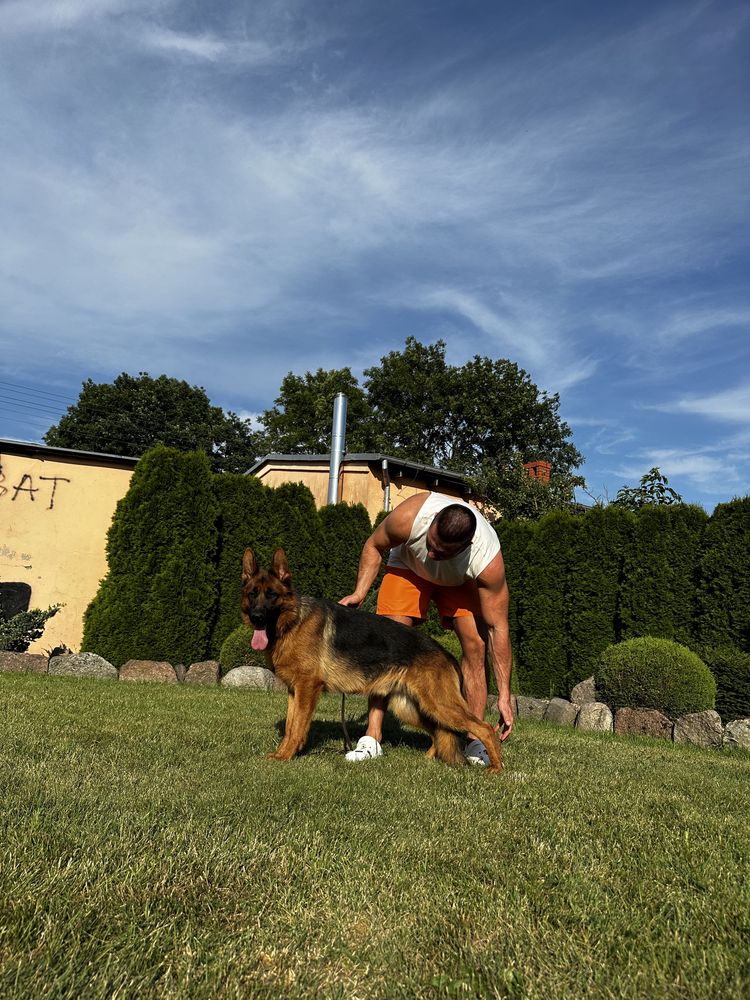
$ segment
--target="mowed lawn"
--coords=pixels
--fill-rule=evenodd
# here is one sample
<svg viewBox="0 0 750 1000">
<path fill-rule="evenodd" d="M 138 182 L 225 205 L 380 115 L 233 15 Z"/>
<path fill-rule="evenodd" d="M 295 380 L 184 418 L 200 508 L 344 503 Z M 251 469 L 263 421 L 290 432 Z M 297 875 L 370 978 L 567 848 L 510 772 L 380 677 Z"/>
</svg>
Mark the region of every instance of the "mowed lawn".
<svg viewBox="0 0 750 1000">
<path fill-rule="evenodd" d="M 453 770 L 424 758 L 425 737 L 392 726 L 381 761 L 356 766 L 342 759 L 337 697 L 322 700 L 306 755 L 287 765 L 263 759 L 278 739 L 287 697 L 257 692 L 94 682 L 24 675 L 0 675 L 0 997 L 317 997 L 326 998 L 479 997 L 745 998 L 750 995 L 750 757 L 576 732 L 537 723 L 520 723 L 505 752 L 506 772 L 498 778 L 469 767 Z M 352 736 L 361 732 L 362 700 L 347 700 Z"/>
</svg>

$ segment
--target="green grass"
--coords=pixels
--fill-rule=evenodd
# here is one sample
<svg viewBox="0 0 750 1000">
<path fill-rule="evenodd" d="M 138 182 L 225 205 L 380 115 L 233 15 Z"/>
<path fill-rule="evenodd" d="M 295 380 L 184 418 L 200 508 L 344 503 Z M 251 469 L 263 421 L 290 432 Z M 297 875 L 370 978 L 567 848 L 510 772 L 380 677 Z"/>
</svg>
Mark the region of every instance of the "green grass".
<svg viewBox="0 0 750 1000">
<path fill-rule="evenodd" d="M 306 755 L 289 765 L 266 761 L 285 711 L 285 695 L 126 684 L 0 674 L 0 997 L 311 997 L 330 998 L 485 997 L 740 998 L 750 992 L 750 755 L 715 753 L 643 740 L 627 740 L 522 722 L 505 750 L 506 773 L 495 779 L 477 769 L 451 769 L 424 759 L 425 738 L 393 728 L 383 761 L 351 766 L 342 759 L 337 698 L 322 701 Z M 351 699 L 349 713 L 359 717 L 364 703 Z"/>
</svg>

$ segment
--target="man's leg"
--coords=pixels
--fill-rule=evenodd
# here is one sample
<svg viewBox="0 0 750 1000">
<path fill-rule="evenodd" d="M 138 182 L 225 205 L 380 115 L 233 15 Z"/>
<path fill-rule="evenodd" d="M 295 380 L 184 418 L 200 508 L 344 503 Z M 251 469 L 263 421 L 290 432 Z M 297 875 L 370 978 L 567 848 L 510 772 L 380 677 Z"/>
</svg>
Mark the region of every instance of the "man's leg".
<svg viewBox="0 0 750 1000">
<path fill-rule="evenodd" d="M 368 724 L 365 736 L 371 737 L 379 743 L 382 741 L 382 734 L 383 724 L 388 702 L 388 698 L 377 695 L 372 695 L 368 701 Z M 415 624 L 415 619 L 406 616 L 388 615 L 381 616 L 386 617 L 405 625 L 412 626 Z"/>
<path fill-rule="evenodd" d="M 382 755 L 381 743 L 384 718 L 388 703 L 388 698 L 373 694 L 368 700 L 368 725 L 365 735 L 360 738 L 355 748 L 345 754 L 346 760 L 352 762 L 360 762 L 376 758 Z M 412 626 L 416 620 L 407 616 L 395 615 L 382 615 L 386 617 L 405 625 Z"/>
<path fill-rule="evenodd" d="M 483 621 L 471 614 L 453 618 L 453 625 L 460 642 L 463 654 L 461 666 L 463 678 L 464 695 L 472 713 L 482 720 L 485 714 L 488 694 L 486 669 L 486 628 Z M 469 740 L 476 739 L 475 734 L 468 734 Z"/>
<path fill-rule="evenodd" d="M 377 611 L 378 615 L 408 626 L 416 624 L 426 615 L 432 585 L 422 580 L 408 570 L 393 570 L 389 568 L 384 576 L 378 595 Z M 380 756 L 383 724 L 388 699 L 381 696 L 371 696 L 368 703 L 368 724 L 365 736 L 361 737 L 356 748 L 345 755 L 348 761 L 361 761 Z"/>
</svg>

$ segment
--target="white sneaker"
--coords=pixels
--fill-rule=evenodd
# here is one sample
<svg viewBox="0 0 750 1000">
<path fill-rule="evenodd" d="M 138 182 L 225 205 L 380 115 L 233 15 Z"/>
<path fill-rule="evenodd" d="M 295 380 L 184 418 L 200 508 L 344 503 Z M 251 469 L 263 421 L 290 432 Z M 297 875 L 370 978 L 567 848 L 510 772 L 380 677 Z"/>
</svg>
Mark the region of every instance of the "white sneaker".
<svg viewBox="0 0 750 1000">
<path fill-rule="evenodd" d="M 490 764 L 489 756 L 483 743 L 479 739 L 475 739 L 466 744 L 464 751 L 464 755 L 468 763 L 474 765 L 488 767 Z"/>
<path fill-rule="evenodd" d="M 345 754 L 345 759 L 354 762 L 364 761 L 377 758 L 382 755 L 382 749 L 380 743 L 372 737 L 365 735 L 359 739 L 356 747 Z"/>
</svg>

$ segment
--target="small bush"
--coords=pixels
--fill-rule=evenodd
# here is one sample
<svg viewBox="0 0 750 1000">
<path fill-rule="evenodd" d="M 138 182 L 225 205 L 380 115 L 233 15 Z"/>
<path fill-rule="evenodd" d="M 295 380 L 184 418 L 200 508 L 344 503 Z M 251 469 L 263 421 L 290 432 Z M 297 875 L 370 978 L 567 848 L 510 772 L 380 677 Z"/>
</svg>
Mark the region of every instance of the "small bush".
<svg viewBox="0 0 750 1000">
<path fill-rule="evenodd" d="M 62 605 L 54 605 L 45 610 L 37 609 L 21 612 L 7 619 L 0 611 L 0 650 L 16 652 L 26 652 L 30 643 L 41 637 L 47 621 L 59 611 Z"/>
<path fill-rule="evenodd" d="M 716 695 L 716 683 L 710 671 L 697 654 L 670 640 L 646 637 L 632 639 L 609 647 L 602 653 L 595 668 L 595 685 L 600 697 L 614 709 L 623 707 L 656 709 L 672 718 L 713 708 Z"/>
<path fill-rule="evenodd" d="M 716 709 L 724 722 L 750 717 L 750 654 L 731 646 L 714 647 L 700 646 L 694 650 L 706 664 L 715 678 L 717 687 L 716 700 Z"/>
<path fill-rule="evenodd" d="M 263 652 L 253 650 L 251 646 L 253 631 L 249 626 L 242 624 L 228 635 L 221 647 L 219 658 L 222 676 L 235 667 L 246 665 L 261 666 L 268 669 L 268 662 Z"/>
</svg>

